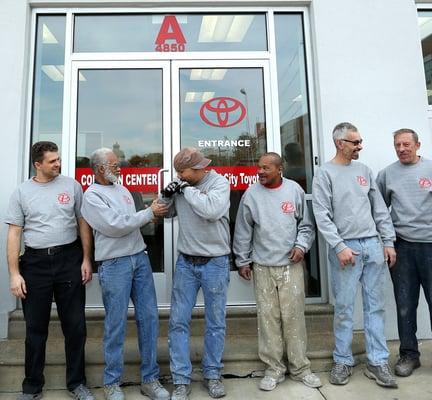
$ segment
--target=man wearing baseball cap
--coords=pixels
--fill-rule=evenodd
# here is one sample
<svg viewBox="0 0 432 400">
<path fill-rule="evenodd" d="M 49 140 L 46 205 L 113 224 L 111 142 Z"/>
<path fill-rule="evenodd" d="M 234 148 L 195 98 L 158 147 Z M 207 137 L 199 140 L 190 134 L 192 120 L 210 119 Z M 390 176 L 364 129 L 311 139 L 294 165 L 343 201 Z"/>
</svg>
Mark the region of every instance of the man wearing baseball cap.
<svg viewBox="0 0 432 400">
<path fill-rule="evenodd" d="M 162 194 L 162 200 L 170 205 L 168 217 L 178 216 L 179 232 L 177 247 L 179 252 L 174 275 L 169 326 L 169 343 L 170 365 L 174 386 L 171 400 L 185 400 L 189 398 L 192 368 L 189 345 L 191 316 L 200 287 L 204 296 L 206 325 L 204 339 L 204 349 L 202 363 L 204 383 L 211 397 L 216 398 L 225 396 L 225 389 L 221 380 L 222 360 L 225 337 L 225 311 L 229 278 L 229 265 L 230 241 L 229 224 L 230 190 L 228 181 L 213 170 L 209 171 L 205 169 L 211 161 L 195 148 L 184 148 L 174 157 L 174 166 L 179 179 L 168 184 Z"/>
</svg>

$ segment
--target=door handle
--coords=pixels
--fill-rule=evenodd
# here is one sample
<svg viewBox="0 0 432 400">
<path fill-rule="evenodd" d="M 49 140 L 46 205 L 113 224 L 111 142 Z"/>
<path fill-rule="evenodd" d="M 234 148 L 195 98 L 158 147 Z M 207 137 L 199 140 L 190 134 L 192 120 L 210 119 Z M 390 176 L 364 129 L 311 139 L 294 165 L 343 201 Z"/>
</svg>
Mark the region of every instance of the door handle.
<svg viewBox="0 0 432 400">
<path fill-rule="evenodd" d="M 162 194 L 161 193 L 162 187 L 162 174 L 171 170 L 168 169 L 160 169 L 158 172 L 158 195 Z"/>
</svg>

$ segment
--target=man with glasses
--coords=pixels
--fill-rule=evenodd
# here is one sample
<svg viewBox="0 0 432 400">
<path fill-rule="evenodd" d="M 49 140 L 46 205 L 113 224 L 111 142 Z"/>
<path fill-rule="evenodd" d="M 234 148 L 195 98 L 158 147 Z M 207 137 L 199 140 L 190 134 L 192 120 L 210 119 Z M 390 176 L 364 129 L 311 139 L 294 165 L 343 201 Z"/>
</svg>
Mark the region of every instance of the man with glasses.
<svg viewBox="0 0 432 400">
<path fill-rule="evenodd" d="M 7 237 L 7 255 L 10 277 L 10 287 L 13 295 L 21 299 L 26 327 L 25 352 L 25 376 L 18 400 L 37 400 L 42 398 L 42 389 L 45 381 L 43 373 L 45 362 L 46 344 L 53 296 L 65 339 L 66 369 L 66 384 L 72 398 L 79 400 L 94 400 L 93 396 L 86 386 L 85 367 L 85 344 L 86 340 L 85 305 L 85 286 L 92 278 L 90 254 L 92 241 L 90 228 L 81 216 L 82 188 L 74 179 L 60 175 L 60 160 L 57 146 L 54 142 L 42 141 L 34 144 L 31 150 L 31 156 L 36 175 L 19 186 L 12 195 L 5 220 L 9 226 Z M 25 247 L 24 253 L 20 258 L 21 240 L 22 236 Z M 77 241 L 77 231 L 81 239 Z"/>
<path fill-rule="evenodd" d="M 391 214 L 397 237 L 395 245 L 397 252 L 397 260 L 395 266 L 390 270 L 392 278 L 397 309 L 398 331 L 400 340 L 399 359 L 394 367 L 396 375 L 404 377 L 411 375 L 414 369 L 420 367 L 420 354 L 416 335 L 417 327 L 417 309 L 421 285 L 429 307 L 430 318 L 432 323 L 432 267 L 431 263 L 432 251 L 432 196 L 431 192 L 432 182 L 432 161 L 417 154 L 420 144 L 417 133 L 411 129 L 404 128 L 394 132 L 394 147 L 399 160 L 393 163 L 379 173 L 377 179 L 377 183 L 386 203 L 391 209 Z"/>
<path fill-rule="evenodd" d="M 95 245 L 95 259 L 99 266 L 98 270 L 103 302 L 106 311 L 104 331 L 104 350 L 105 364 L 103 380 L 105 397 L 108 400 L 124 400 L 124 394 L 120 387 L 123 369 L 123 351 L 126 329 L 129 299 L 132 299 L 135 309 L 135 317 L 138 333 L 138 340 L 141 359 L 141 394 L 156 400 L 169 400 L 169 393 L 159 382 L 159 367 L 157 361 L 157 342 L 159 327 L 156 296 L 151 266 L 140 231 L 140 227 L 165 214 L 167 207 L 154 201 L 149 208 L 136 212 L 132 194 L 122 185 L 117 184 L 117 180 L 120 175 L 120 170 L 118 158 L 111 149 L 101 148 L 92 153 L 90 163 L 95 175 L 95 183 L 85 191 L 82 208 L 82 215 L 93 229 Z"/>
<path fill-rule="evenodd" d="M 394 265 L 396 256 L 393 244 L 395 240 L 395 233 L 388 210 L 379 191 L 370 168 L 356 161 L 362 148 L 362 139 L 355 125 L 345 122 L 337 125 L 333 131 L 333 139 L 336 149 L 335 157 L 318 169 L 314 177 L 312 193 L 314 214 L 318 228 L 327 242 L 331 272 L 332 289 L 335 300 L 334 319 L 335 348 L 333 353 L 334 365 L 330 374 L 330 384 L 341 385 L 348 383 L 354 363 L 351 346 L 353 333 L 353 312 L 358 283 L 362 285 L 364 326 L 366 342 L 367 362 L 365 375 L 383 387 L 396 388 L 397 384 L 388 365 L 389 354 L 384 333 L 384 295 L 383 290 L 386 268 Z"/>
</svg>

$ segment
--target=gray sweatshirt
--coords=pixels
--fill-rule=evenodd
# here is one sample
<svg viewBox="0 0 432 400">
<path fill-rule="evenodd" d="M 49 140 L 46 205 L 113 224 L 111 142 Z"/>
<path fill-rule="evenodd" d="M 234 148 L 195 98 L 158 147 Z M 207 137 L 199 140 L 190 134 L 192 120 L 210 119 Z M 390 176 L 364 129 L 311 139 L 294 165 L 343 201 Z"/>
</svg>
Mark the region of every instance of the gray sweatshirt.
<svg viewBox="0 0 432 400">
<path fill-rule="evenodd" d="M 91 185 L 84 194 L 81 212 L 85 219 L 93 229 L 95 246 L 95 260 L 98 261 L 135 254 L 145 249 L 145 245 L 139 228 L 148 223 L 154 218 L 151 208 L 137 212 L 136 211 L 133 199 L 129 191 L 121 185 L 116 184 L 110 185 L 103 185 L 95 183 Z"/>
<path fill-rule="evenodd" d="M 395 240 L 395 234 L 390 215 L 373 177 L 372 171 L 362 163 L 354 161 L 347 165 L 340 165 L 329 161 L 316 171 L 313 181 L 312 196 L 313 210 L 318 228 L 330 246 L 338 253 L 346 248 L 345 239 L 360 239 L 380 235 L 384 245 L 392 247 Z"/>
<path fill-rule="evenodd" d="M 387 206 L 391 207 L 391 215 L 396 232 L 398 236 L 407 241 L 428 243 L 432 242 L 432 161 L 421 157 L 417 163 L 408 165 L 404 165 L 398 161 L 390 165 L 379 173 L 377 177 L 377 184 L 383 196 Z"/>
<path fill-rule="evenodd" d="M 184 194 L 175 194 L 171 200 L 162 199 L 170 204 L 170 209 L 168 217 L 178 216 L 179 224 L 179 233 L 177 246 L 179 252 L 190 255 L 213 257 L 230 254 L 229 210 L 230 204 L 230 189 L 228 180 L 211 169 L 197 185 L 184 188 Z"/>
<path fill-rule="evenodd" d="M 306 252 L 311 246 L 315 236 L 314 228 L 309 214 L 303 189 L 294 181 L 283 178 L 282 185 L 274 189 L 267 188 L 259 183 L 253 184 L 244 194 L 241 200 L 237 216 L 234 236 L 233 249 L 236 259 L 236 265 L 240 267 L 248 265 L 252 262 L 267 266 L 285 266 L 290 264 L 289 254 L 293 247 L 297 247 Z"/>
</svg>

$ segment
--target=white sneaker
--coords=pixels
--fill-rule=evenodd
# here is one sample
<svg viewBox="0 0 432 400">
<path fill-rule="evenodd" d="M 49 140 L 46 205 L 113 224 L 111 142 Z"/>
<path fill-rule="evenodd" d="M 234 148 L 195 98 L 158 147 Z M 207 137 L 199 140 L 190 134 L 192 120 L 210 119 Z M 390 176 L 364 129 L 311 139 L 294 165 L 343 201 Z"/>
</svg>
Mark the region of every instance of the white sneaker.
<svg viewBox="0 0 432 400">
<path fill-rule="evenodd" d="M 290 378 L 293 380 L 302 382 L 305 385 L 312 388 L 318 388 L 322 386 L 322 383 L 319 377 L 313 373 L 308 373 L 307 375 L 301 376 L 291 376 L 290 374 Z"/>
<path fill-rule="evenodd" d="M 259 386 L 260 389 L 266 391 L 271 391 L 275 389 L 277 385 L 285 380 L 285 375 L 283 375 L 276 378 L 269 376 L 264 376 L 261 380 Z"/>
</svg>

